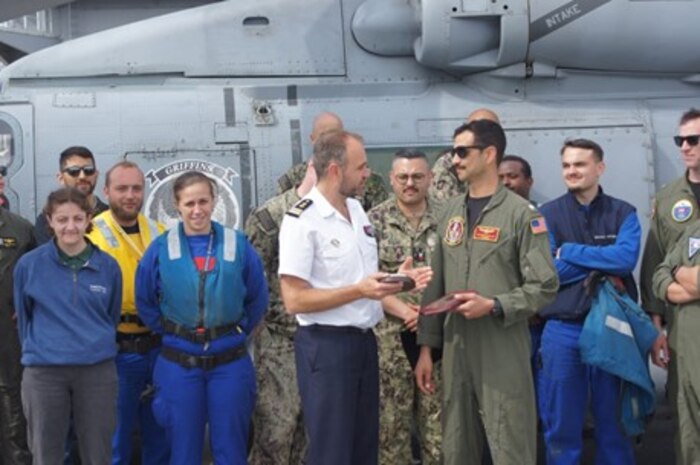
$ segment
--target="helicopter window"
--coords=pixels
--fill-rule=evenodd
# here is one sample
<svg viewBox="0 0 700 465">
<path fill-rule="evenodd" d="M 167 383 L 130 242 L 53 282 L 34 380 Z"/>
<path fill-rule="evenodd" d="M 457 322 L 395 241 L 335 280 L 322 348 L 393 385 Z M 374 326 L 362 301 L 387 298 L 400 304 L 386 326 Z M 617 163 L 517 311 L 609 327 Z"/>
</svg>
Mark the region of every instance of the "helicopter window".
<svg viewBox="0 0 700 465">
<path fill-rule="evenodd" d="M 4 122 L 1 115 L 0 118 L 0 166 L 8 166 L 11 162 L 14 154 L 13 139 L 13 131 L 10 125 L 5 120 Z"/>
</svg>

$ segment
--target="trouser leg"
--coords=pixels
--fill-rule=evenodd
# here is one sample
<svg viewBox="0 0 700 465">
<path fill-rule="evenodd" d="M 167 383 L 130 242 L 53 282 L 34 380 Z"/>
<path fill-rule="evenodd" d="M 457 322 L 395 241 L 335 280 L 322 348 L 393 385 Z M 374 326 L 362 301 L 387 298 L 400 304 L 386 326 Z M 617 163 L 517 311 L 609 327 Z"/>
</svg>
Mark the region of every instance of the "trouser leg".
<svg viewBox="0 0 700 465">
<path fill-rule="evenodd" d="M 21 352 L 15 324 L 8 316 L 0 321 L 0 429 L 2 449 L 0 460 L 4 465 L 27 465 L 31 463 L 31 456 L 28 448 L 26 434 L 27 427 L 25 418 L 23 414 L 20 391 L 21 387 L 22 368 L 20 362 Z"/>
<path fill-rule="evenodd" d="M 217 367 L 207 372 L 207 401 L 210 441 L 215 465 L 246 465 L 249 429 L 255 401 L 255 372 L 250 357 L 247 355 L 237 360 Z"/>
<path fill-rule="evenodd" d="M 625 436 L 620 423 L 621 397 L 621 382 L 619 378 L 599 369 L 589 367 L 591 392 L 591 406 L 595 422 L 596 454 L 595 465 L 631 465 L 635 463 L 632 441 Z"/>
<path fill-rule="evenodd" d="M 309 441 L 307 460 L 307 465 L 354 465 L 358 463 L 373 465 L 377 463 L 378 433 L 378 382 L 376 348 L 373 335 L 369 333 L 370 339 L 364 334 L 318 331 L 300 326 L 295 337 L 295 350 L 298 382 Z M 363 447 L 368 461 L 353 462 L 355 447 Z M 357 437 L 356 428 L 365 428 L 364 437 Z M 359 440 L 363 442 L 362 446 L 354 444 Z M 370 353 L 374 349 L 373 363 Z M 363 425 L 356 424 L 361 418 Z M 371 399 L 374 385 L 374 400 Z"/>
<path fill-rule="evenodd" d="M 250 457 L 251 465 L 283 465 L 299 463 L 299 457 L 295 460 L 291 455 L 305 448 L 305 436 L 301 422 L 301 402 L 299 397 L 294 360 L 294 342 L 289 336 L 272 332 L 264 327 L 256 340 L 255 359 L 258 391 L 254 415 L 254 442 Z M 302 434 L 295 433 L 300 429 Z"/>
<path fill-rule="evenodd" d="M 436 388 L 435 394 L 430 395 L 426 395 L 419 391 L 413 380 L 413 387 L 414 391 L 418 397 L 417 422 L 421 446 L 422 461 L 423 465 L 438 465 L 442 463 L 442 458 L 441 445 L 442 447 L 441 404 L 443 387 L 442 366 L 442 362 L 438 362 L 433 365 L 433 381 Z"/>
<path fill-rule="evenodd" d="M 29 446 L 33 456 L 33 465 L 55 465 L 62 462 L 65 442 L 67 435 L 71 404 L 70 384 L 71 372 L 69 367 L 28 367 L 24 370 L 21 388 L 23 409 L 27 420 L 27 430 Z"/>
<path fill-rule="evenodd" d="M 693 376 L 698 371 L 697 367 L 698 361 L 696 357 L 688 357 L 677 353 L 678 361 L 675 372 L 677 384 L 676 400 L 678 448 L 676 460 L 677 465 L 697 465 L 700 461 L 700 392 L 693 381 L 698 379 L 697 375 Z"/>
<path fill-rule="evenodd" d="M 352 464 L 378 465 L 379 449 L 379 384 L 378 357 L 376 339 L 372 332 L 360 335 L 353 335 L 355 349 L 361 356 L 356 360 L 357 364 L 356 370 L 360 373 L 357 407 L 354 412 L 355 417 L 354 426 L 354 445 L 352 456 Z"/>
<path fill-rule="evenodd" d="M 583 446 L 582 434 L 588 397 L 588 368 L 581 362 L 578 342 L 581 326 L 552 320 L 546 323 L 541 342 L 542 370 L 540 374 L 539 399 L 540 417 L 543 425 L 547 465 L 579 465 Z"/>
<path fill-rule="evenodd" d="M 76 374 L 72 383 L 73 397 L 73 415 L 80 453 L 82 463 L 86 465 L 102 465 L 110 463 L 112 456 L 112 440 L 116 423 L 116 411 L 118 384 L 116 369 L 113 359 L 95 365 L 74 367 Z"/>
<path fill-rule="evenodd" d="M 198 368 L 187 369 L 160 356 L 155 364 L 154 379 L 156 386 L 156 397 L 153 404 L 154 415 L 159 424 L 165 428 L 171 450 L 170 465 L 190 465 L 202 463 L 202 458 L 207 407 L 206 398 L 206 383 L 204 371 Z"/>
<path fill-rule="evenodd" d="M 112 465 L 129 465 L 131 461 L 133 436 L 139 411 L 139 398 L 145 387 L 144 373 L 147 362 L 142 355 L 134 353 L 119 353 L 115 360 L 118 376 L 117 422 L 112 444 L 113 454 Z"/>
<path fill-rule="evenodd" d="M 154 397 L 153 393 L 145 397 L 142 397 L 143 389 L 139 395 L 138 412 L 138 420 L 141 433 L 141 444 L 142 458 L 141 463 L 145 465 L 167 465 L 170 460 L 170 447 L 167 438 L 165 429 L 156 422 L 153 412 L 152 404 Z M 154 367 L 161 349 L 157 348 L 142 356 L 144 359 L 143 371 L 142 376 L 144 389 L 153 388 L 154 383 L 153 378 Z"/>
</svg>

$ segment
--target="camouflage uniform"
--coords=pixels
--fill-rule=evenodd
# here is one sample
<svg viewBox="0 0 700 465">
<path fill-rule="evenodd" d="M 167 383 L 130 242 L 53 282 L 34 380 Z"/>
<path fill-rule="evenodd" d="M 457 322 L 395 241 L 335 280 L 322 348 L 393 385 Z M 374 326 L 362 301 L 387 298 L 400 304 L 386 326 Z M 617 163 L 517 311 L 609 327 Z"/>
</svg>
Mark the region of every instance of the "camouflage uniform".
<svg viewBox="0 0 700 465">
<path fill-rule="evenodd" d="M 262 258 L 270 290 L 269 309 L 265 316 L 265 323 L 254 341 L 258 392 L 257 402 L 254 414 L 254 441 L 250 456 L 250 465 L 260 465 L 301 464 L 306 443 L 301 414 L 301 408 L 296 379 L 293 338 L 296 325 L 296 319 L 285 312 L 280 293 L 279 279 L 277 275 L 279 250 L 278 239 L 280 225 L 285 212 L 300 199 L 294 188 L 271 199 L 250 214 L 245 225 L 245 230 L 251 242 Z"/>
<path fill-rule="evenodd" d="M 367 211 L 387 199 L 388 195 L 383 179 L 379 174 L 372 172 L 366 183 L 365 190 L 363 197 L 358 199 L 362 204 L 363 208 Z M 277 193 L 280 194 L 297 186 L 300 185 L 305 176 L 307 163 L 303 162 L 292 167 L 283 175 L 277 180 L 278 186 Z"/>
<path fill-rule="evenodd" d="M 433 166 L 432 170 L 433 178 L 429 193 L 430 198 L 437 201 L 442 202 L 452 197 L 466 193 L 466 184 L 460 181 L 456 176 L 453 169 L 452 157 L 451 152 L 447 152 L 439 157 Z"/>
<path fill-rule="evenodd" d="M 375 327 L 378 345 L 380 382 L 380 465 L 411 464 L 411 426 L 415 412 L 414 406 L 418 403 L 418 424 L 421 440 L 422 464 L 429 465 L 440 463 L 441 434 L 440 419 L 440 393 L 428 396 L 419 393 L 414 380 L 413 372 L 402 345 L 400 333 L 404 329 L 403 321 L 386 313 L 386 318 Z M 400 264 L 409 256 L 413 256 L 415 266 L 426 266 L 430 264 L 431 255 L 439 238 L 436 232 L 436 207 L 431 204 L 416 230 L 398 208 L 396 199 L 392 197 L 374 208 L 368 214 L 374 228 L 379 250 L 380 271 L 396 272 Z M 421 294 L 400 294 L 402 300 L 415 304 L 420 304 Z M 439 370 L 436 365 L 435 375 L 439 376 Z M 440 385 L 438 377 L 436 385 Z"/>
</svg>

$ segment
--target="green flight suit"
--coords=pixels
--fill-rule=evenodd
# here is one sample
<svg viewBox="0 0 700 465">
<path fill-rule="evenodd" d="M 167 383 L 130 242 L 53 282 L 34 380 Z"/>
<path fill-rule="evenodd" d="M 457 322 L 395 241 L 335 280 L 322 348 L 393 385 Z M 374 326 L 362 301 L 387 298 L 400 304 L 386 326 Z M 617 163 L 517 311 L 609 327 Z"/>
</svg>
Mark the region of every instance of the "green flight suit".
<svg viewBox="0 0 700 465">
<path fill-rule="evenodd" d="M 246 222 L 245 231 L 262 260 L 269 287 L 269 306 L 264 319 L 264 324 L 255 338 L 254 345 L 257 385 L 257 399 L 253 417 L 254 435 L 249 461 L 251 465 L 302 464 L 306 441 L 301 414 L 301 407 L 296 378 L 293 337 L 297 325 L 295 317 L 286 313 L 281 297 L 278 273 L 279 257 L 278 239 L 280 226 L 284 215 L 299 199 L 295 189 L 290 189 L 284 193 L 272 198 L 251 213 Z"/>
<path fill-rule="evenodd" d="M 451 152 L 447 152 L 439 157 L 434 164 L 432 169 L 433 179 L 429 191 L 429 195 L 431 199 L 441 202 L 458 195 L 466 193 L 466 184 L 460 181 L 454 172 Z"/>
<path fill-rule="evenodd" d="M 417 388 L 412 369 L 403 347 L 401 333 L 405 328 L 402 320 L 385 312 L 385 317 L 374 329 L 377 338 L 379 361 L 380 395 L 379 465 L 409 464 L 412 460 L 411 441 L 411 429 L 415 414 L 420 439 L 422 463 L 426 465 L 436 465 L 440 463 L 440 451 L 442 440 L 440 421 L 440 399 L 438 395 L 428 396 L 421 394 Z M 369 210 L 368 216 L 373 226 L 378 249 L 380 271 L 395 273 L 406 258 L 413 256 L 415 267 L 429 266 L 433 251 L 440 238 L 437 232 L 437 206 L 430 202 L 416 229 L 399 209 L 395 196 L 391 196 L 388 200 Z M 408 303 L 419 304 L 421 295 L 414 293 L 401 293 L 398 297 Z M 436 365 L 437 379 L 440 371 Z M 435 382 L 440 393 L 439 382 Z"/>
<path fill-rule="evenodd" d="M 482 428 L 485 432 L 495 465 L 534 465 L 536 460 L 536 409 L 530 361 L 530 338 L 527 319 L 555 299 L 558 288 L 558 280 L 543 219 L 529 203 L 500 184 L 497 191 L 483 209 L 471 234 L 467 225 L 466 196 L 455 197 L 446 203 L 438 221 L 438 232 L 441 236 L 433 256 L 432 265 L 434 276 L 424 293 L 423 304 L 434 301 L 448 292 L 458 290 L 474 290 L 483 296 L 497 299 L 502 306 L 503 316 L 487 315 L 478 319 L 468 320 L 458 313 L 434 316 L 421 316 L 419 320 L 418 344 L 443 349 L 443 453 L 445 465 L 480 465 L 483 445 Z"/>
<path fill-rule="evenodd" d="M 677 433 L 676 444 L 676 464 L 681 465 L 695 465 L 700 463 L 700 341 L 700 299 L 688 303 L 677 305 L 669 302 L 668 310 L 673 314 L 674 324 L 670 327 L 669 342 L 675 361 L 675 370 L 669 372 L 669 376 L 674 376 L 673 383 L 677 390 L 674 397 Z M 674 282 L 673 271 L 676 266 L 687 266 L 691 267 L 700 265 L 700 221 L 695 221 L 688 226 L 680 239 L 657 268 L 653 276 L 653 290 L 658 299 L 664 299 L 669 285 Z"/>
<path fill-rule="evenodd" d="M 26 220 L 10 212 L 4 208 L 0 208 L 0 445 L 0 463 L 30 465 L 31 457 L 28 449 L 26 433 L 26 421 L 22 411 L 20 388 L 22 369 L 20 361 L 21 349 L 16 323 L 14 319 L 13 296 L 13 271 L 16 263 L 21 256 L 35 246 L 32 224 Z"/>
<path fill-rule="evenodd" d="M 388 198 L 388 194 L 382 177 L 378 173 L 372 172 L 366 182 L 363 196 L 358 199 L 362 204 L 365 211 L 368 211 L 375 206 L 380 204 Z M 301 184 L 305 176 L 307 164 L 308 163 L 304 162 L 293 166 L 277 180 L 278 186 L 277 193 L 280 194 Z"/>
</svg>

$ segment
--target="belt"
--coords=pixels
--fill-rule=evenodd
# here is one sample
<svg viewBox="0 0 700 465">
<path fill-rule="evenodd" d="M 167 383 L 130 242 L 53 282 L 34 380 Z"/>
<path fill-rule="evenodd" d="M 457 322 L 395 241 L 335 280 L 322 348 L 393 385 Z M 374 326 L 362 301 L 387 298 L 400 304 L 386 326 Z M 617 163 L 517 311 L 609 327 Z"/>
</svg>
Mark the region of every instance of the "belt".
<svg viewBox="0 0 700 465">
<path fill-rule="evenodd" d="M 163 324 L 165 332 L 170 333 L 194 343 L 200 344 L 204 344 L 219 338 L 235 331 L 239 334 L 243 331 L 237 323 L 232 323 L 210 328 L 203 328 L 201 327 L 194 329 L 176 323 L 170 320 L 164 319 Z"/>
<path fill-rule="evenodd" d="M 132 353 L 145 354 L 149 352 L 153 349 L 161 346 L 161 336 L 156 333 L 133 334 L 118 332 L 117 335 L 117 341 L 120 353 Z"/>
<path fill-rule="evenodd" d="M 189 354 L 175 349 L 171 347 L 165 346 L 161 349 L 161 355 L 166 359 L 176 363 L 187 369 L 198 368 L 205 370 L 210 370 L 220 365 L 232 362 L 246 355 L 247 351 L 245 344 L 215 355 L 205 356 Z"/>
<path fill-rule="evenodd" d="M 132 323 L 142 327 L 146 327 L 145 323 L 141 320 L 139 316 L 135 314 L 126 313 L 122 313 L 120 316 L 120 323 Z"/>
<path fill-rule="evenodd" d="M 345 333 L 361 334 L 372 333 L 372 328 L 363 328 L 352 326 L 337 326 L 331 325 L 313 324 L 311 325 L 299 326 L 299 329 L 302 329 L 312 331 L 328 332 Z"/>
</svg>

